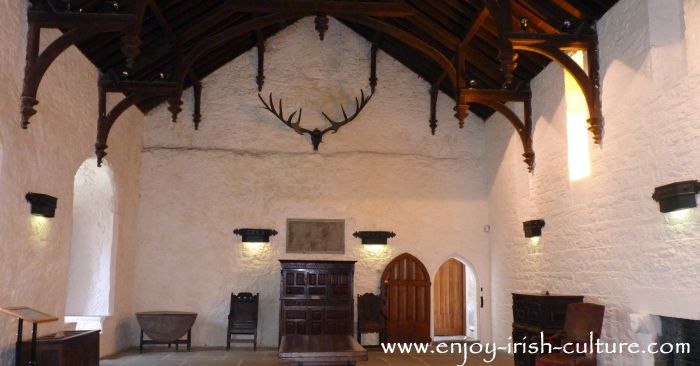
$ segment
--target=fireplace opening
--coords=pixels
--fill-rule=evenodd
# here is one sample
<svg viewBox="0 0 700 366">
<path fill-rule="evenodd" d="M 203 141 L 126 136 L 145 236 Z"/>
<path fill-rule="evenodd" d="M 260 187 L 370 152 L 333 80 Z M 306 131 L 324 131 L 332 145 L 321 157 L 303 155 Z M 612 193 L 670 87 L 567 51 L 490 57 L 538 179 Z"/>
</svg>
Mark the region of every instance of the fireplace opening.
<svg viewBox="0 0 700 366">
<path fill-rule="evenodd" d="M 684 319 L 661 316 L 662 331 L 657 340 L 659 346 L 666 343 L 675 345 L 681 343 L 688 343 L 690 352 L 686 353 L 675 352 L 666 354 L 658 353 L 655 355 L 654 366 L 689 366 L 700 365 L 700 321 L 696 320 Z"/>
</svg>

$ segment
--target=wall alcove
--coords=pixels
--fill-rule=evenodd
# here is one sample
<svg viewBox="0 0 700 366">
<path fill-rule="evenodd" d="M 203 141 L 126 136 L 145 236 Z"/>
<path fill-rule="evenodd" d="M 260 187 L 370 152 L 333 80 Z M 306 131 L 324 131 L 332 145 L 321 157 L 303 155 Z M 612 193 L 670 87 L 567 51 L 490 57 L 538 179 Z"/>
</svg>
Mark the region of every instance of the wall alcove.
<svg viewBox="0 0 700 366">
<path fill-rule="evenodd" d="M 111 297 L 113 250 L 115 219 L 115 189 L 111 170 L 107 164 L 98 169 L 94 157 L 84 161 L 75 174 L 74 185 L 72 234 L 66 304 L 67 321 L 78 322 L 78 328 L 97 328 L 102 318 L 109 315 L 111 310 Z"/>
</svg>

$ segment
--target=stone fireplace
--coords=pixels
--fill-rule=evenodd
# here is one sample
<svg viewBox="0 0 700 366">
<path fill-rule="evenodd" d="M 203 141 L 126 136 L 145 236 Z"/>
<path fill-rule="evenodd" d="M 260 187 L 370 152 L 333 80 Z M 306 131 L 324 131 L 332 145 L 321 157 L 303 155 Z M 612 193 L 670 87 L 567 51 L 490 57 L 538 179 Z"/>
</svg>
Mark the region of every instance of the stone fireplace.
<svg viewBox="0 0 700 366">
<path fill-rule="evenodd" d="M 687 343 L 690 347 L 690 353 L 682 353 L 656 354 L 654 360 L 654 366 L 683 366 L 700 365 L 700 321 L 696 320 L 676 318 L 660 316 L 661 326 L 661 331 L 657 339 L 658 344 L 669 343 L 675 345 L 679 343 Z"/>
<path fill-rule="evenodd" d="M 654 354 L 643 352 L 638 354 L 639 366 L 691 366 L 700 365 L 700 320 L 696 320 L 654 315 L 632 313 L 630 317 L 630 324 L 641 350 L 647 350 L 650 344 L 655 343 L 657 348 L 666 343 L 673 345 L 675 352 L 676 344 L 688 344 L 690 353 L 683 353 L 673 352 L 668 353 L 670 346 L 664 346 L 665 355 L 660 353 Z"/>
</svg>

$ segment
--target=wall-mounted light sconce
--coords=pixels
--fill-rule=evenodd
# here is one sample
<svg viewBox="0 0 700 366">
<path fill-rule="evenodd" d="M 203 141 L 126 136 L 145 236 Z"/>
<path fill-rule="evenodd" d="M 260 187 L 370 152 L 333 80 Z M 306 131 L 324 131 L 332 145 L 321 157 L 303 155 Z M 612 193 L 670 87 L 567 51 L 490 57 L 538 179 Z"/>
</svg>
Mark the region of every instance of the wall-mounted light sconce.
<svg viewBox="0 0 700 366">
<path fill-rule="evenodd" d="M 46 194 L 36 193 L 30 192 L 25 195 L 25 199 L 30 203 L 32 215 L 50 218 L 55 216 L 55 211 L 57 207 L 57 198 Z"/>
<path fill-rule="evenodd" d="M 274 236 L 278 234 L 277 230 L 269 229 L 261 229 L 243 228 L 239 228 L 241 229 L 236 229 L 232 232 L 236 235 L 241 235 L 243 243 L 270 243 L 270 236 Z"/>
<path fill-rule="evenodd" d="M 700 182 L 692 180 L 688 181 L 677 182 L 661 186 L 655 188 L 652 198 L 659 203 L 660 212 L 665 213 L 685 209 L 697 207 L 695 195 L 700 191 Z"/>
<path fill-rule="evenodd" d="M 392 238 L 396 236 L 395 232 L 383 231 L 358 231 L 354 233 L 353 232 L 353 236 L 361 239 L 363 245 L 387 245 L 388 238 Z"/>
<path fill-rule="evenodd" d="M 545 225 L 545 221 L 541 219 L 536 220 L 532 220 L 523 222 L 523 226 L 524 232 L 526 238 L 540 237 L 542 233 L 542 229 Z"/>
</svg>

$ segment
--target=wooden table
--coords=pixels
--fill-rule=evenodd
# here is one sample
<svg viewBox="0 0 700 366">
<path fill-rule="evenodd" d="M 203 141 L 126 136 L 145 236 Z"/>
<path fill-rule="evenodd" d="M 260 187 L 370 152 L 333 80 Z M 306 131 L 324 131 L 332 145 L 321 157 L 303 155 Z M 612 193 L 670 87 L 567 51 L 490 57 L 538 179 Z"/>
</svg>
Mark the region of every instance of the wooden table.
<svg viewBox="0 0 700 366">
<path fill-rule="evenodd" d="M 368 356 L 367 352 L 352 336 L 346 335 L 284 335 L 281 340 L 279 351 L 279 360 L 296 366 L 313 365 L 354 365 L 358 361 L 364 361 L 368 360 Z"/>
<path fill-rule="evenodd" d="M 169 348 L 174 343 L 178 352 L 180 344 L 185 344 L 189 352 L 191 349 L 191 329 L 197 317 L 197 313 L 177 311 L 151 311 L 149 312 L 140 312 L 136 313 L 137 320 L 141 328 L 140 343 L 139 351 L 143 352 L 143 345 L 148 344 L 167 344 Z M 148 336 L 150 340 L 144 339 L 144 334 Z M 186 339 L 180 339 L 186 335 Z"/>
</svg>

